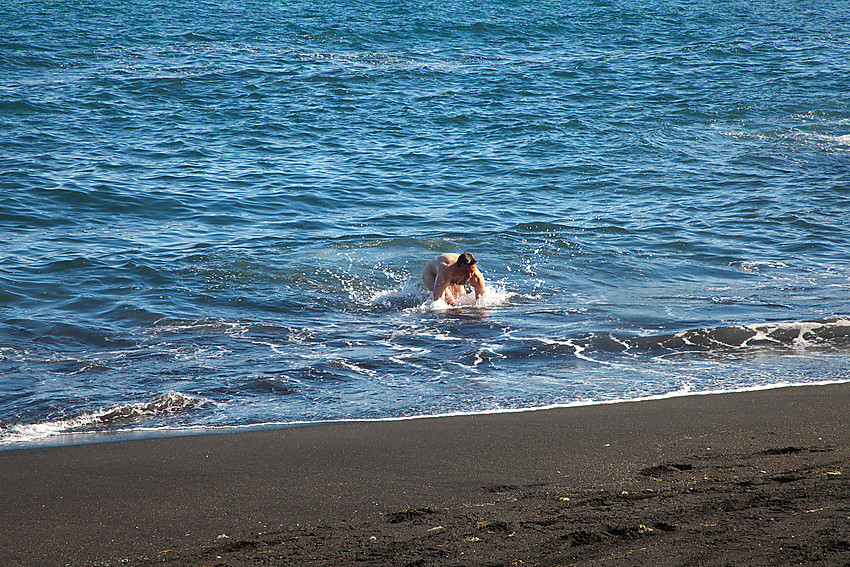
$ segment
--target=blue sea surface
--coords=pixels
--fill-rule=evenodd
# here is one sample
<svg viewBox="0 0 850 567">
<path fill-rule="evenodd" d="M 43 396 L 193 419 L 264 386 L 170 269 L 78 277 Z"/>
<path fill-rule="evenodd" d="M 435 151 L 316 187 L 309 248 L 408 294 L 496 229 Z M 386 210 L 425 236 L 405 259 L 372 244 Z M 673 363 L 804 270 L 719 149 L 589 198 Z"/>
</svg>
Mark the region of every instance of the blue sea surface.
<svg viewBox="0 0 850 567">
<path fill-rule="evenodd" d="M 810 1 L 541 1 L 276 1 L 209 2 L 86 0 L 0 2 L 0 442 L 2 448 L 85 442 L 115 431 L 146 435 L 237 427 L 485 412 L 850 380 L 850 3 Z M 490 288 L 480 300 L 454 309 L 431 300 L 421 281 L 422 268 L 437 253 L 473 252 Z"/>
</svg>

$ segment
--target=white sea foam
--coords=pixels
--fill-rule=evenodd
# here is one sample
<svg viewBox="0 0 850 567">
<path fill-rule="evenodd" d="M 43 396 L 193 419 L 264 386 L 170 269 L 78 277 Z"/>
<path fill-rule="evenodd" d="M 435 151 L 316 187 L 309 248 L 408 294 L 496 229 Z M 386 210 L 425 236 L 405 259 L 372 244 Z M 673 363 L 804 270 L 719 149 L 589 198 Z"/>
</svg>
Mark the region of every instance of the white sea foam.
<svg viewBox="0 0 850 567">
<path fill-rule="evenodd" d="M 186 332 L 200 332 L 204 331 L 213 332 L 219 332 L 232 335 L 240 335 L 244 334 L 248 331 L 249 327 L 240 321 L 231 321 L 205 318 L 194 320 L 186 320 L 170 319 L 169 318 L 157 320 L 154 324 L 155 332 L 177 333 Z"/>
<path fill-rule="evenodd" d="M 756 333 L 752 337 L 743 342 L 740 347 L 748 347 L 752 343 L 760 342 L 765 343 L 773 343 L 779 345 L 790 345 L 796 347 L 806 347 L 816 345 L 835 337 L 847 338 L 847 332 L 850 327 L 850 319 L 839 318 L 832 320 L 797 322 L 783 322 L 766 325 L 758 323 L 744 327 Z"/>
<path fill-rule="evenodd" d="M 498 286 L 490 285 L 484 295 L 476 299 L 474 293 L 468 293 L 457 300 L 454 305 L 450 305 L 442 300 L 431 301 L 429 297 L 425 302 L 417 308 L 422 311 L 441 311 L 466 308 L 481 309 L 503 307 L 510 305 L 521 295 Z"/>
<path fill-rule="evenodd" d="M 430 300 L 430 294 L 418 281 L 409 280 L 400 288 L 378 291 L 369 296 L 367 302 L 372 305 L 390 308 L 411 309 L 418 311 L 441 311 L 468 308 L 477 309 L 502 307 L 510 305 L 517 297 L 535 297 L 537 296 L 525 296 L 509 291 L 498 285 L 489 285 L 485 294 L 477 299 L 471 291 L 457 300 L 453 306 L 442 300 Z"/>
<path fill-rule="evenodd" d="M 766 269 L 779 269 L 788 267 L 786 263 L 773 261 L 744 261 L 740 263 L 740 268 L 742 271 L 753 272 L 759 272 Z"/>
<path fill-rule="evenodd" d="M 839 146 L 845 146 L 850 147 L 850 134 L 840 135 L 829 135 L 815 134 L 810 137 L 815 140 L 829 144 Z"/>
<path fill-rule="evenodd" d="M 426 298 L 427 294 L 423 287 L 413 280 L 409 280 L 400 288 L 379 291 L 371 295 L 368 300 L 370 304 L 386 307 L 405 306 L 409 303 L 414 302 L 418 304 Z"/>
</svg>

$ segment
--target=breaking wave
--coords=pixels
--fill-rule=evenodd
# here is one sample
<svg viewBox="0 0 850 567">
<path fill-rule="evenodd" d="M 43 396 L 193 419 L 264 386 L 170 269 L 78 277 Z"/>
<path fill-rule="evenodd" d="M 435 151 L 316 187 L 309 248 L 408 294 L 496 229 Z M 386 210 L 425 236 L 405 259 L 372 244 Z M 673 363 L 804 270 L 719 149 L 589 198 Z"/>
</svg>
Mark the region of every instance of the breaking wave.
<svg viewBox="0 0 850 567">
<path fill-rule="evenodd" d="M 630 354 L 635 355 L 643 353 L 654 355 L 698 352 L 715 353 L 770 348 L 820 348 L 842 350 L 850 348 L 850 319 L 832 318 L 814 321 L 770 323 L 688 330 L 670 334 L 639 336 L 628 336 L 609 333 L 592 333 L 579 337 L 560 340 L 550 339 L 539 339 L 550 348 L 536 349 L 546 352 L 553 350 L 572 349 L 576 357 L 583 358 L 591 352 Z"/>
<path fill-rule="evenodd" d="M 152 401 L 116 405 L 59 419 L 30 424 L 17 424 L 0 422 L 0 445 L 32 442 L 56 435 L 95 430 L 106 427 L 185 412 L 203 405 L 203 400 L 178 392 L 173 391 L 161 395 Z"/>
</svg>

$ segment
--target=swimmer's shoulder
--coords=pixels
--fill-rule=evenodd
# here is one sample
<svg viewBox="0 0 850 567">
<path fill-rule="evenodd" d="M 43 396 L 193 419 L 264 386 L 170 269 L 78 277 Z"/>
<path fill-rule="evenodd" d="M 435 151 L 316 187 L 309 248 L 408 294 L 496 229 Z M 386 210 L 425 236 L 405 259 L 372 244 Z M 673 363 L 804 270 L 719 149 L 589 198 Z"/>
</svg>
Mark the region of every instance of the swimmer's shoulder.
<svg viewBox="0 0 850 567">
<path fill-rule="evenodd" d="M 444 265 L 449 265 L 456 262 L 460 255 L 456 253 L 444 253 L 434 258 L 433 262 Z"/>
</svg>

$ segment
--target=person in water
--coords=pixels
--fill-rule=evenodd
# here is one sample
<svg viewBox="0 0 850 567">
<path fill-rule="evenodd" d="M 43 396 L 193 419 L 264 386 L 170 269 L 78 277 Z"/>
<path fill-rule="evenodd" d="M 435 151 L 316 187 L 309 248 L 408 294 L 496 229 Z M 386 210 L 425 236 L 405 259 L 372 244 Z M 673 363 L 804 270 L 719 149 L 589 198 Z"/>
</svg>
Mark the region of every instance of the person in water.
<svg viewBox="0 0 850 567">
<path fill-rule="evenodd" d="M 477 261 L 471 253 L 466 252 L 462 254 L 450 253 L 442 254 L 431 260 L 424 270 L 422 277 L 427 289 L 433 292 L 433 300 L 441 299 L 450 305 L 454 305 L 457 300 L 466 294 L 466 285 L 471 286 L 475 293 L 476 300 L 486 293 L 484 278 L 477 267 Z"/>
</svg>

